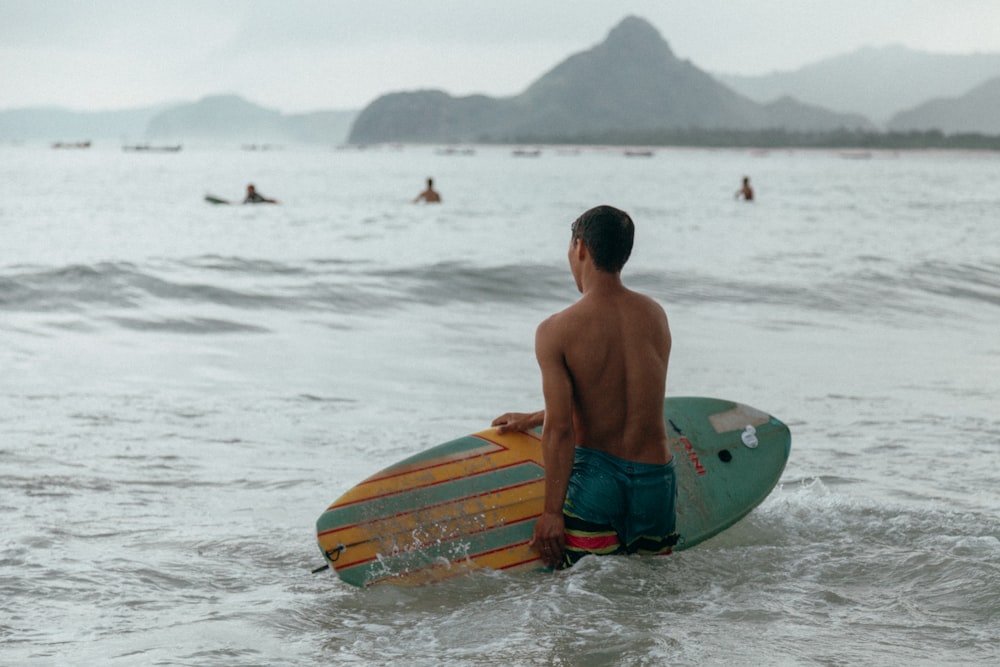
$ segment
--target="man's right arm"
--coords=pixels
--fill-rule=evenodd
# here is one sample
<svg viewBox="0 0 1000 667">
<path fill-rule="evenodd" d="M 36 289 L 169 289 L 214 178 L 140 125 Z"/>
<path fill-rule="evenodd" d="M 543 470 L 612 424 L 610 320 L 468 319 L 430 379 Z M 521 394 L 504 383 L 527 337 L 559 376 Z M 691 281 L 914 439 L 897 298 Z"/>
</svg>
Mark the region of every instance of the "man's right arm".
<svg viewBox="0 0 1000 667">
<path fill-rule="evenodd" d="M 545 403 L 542 448 L 545 471 L 545 488 L 542 514 L 536 523 L 533 536 L 529 544 L 537 547 L 544 562 L 555 567 L 561 563 L 565 541 L 563 506 L 574 461 L 575 439 L 573 416 L 573 383 L 563 354 L 564 336 L 564 323 L 561 319 L 551 318 L 539 326 L 536 335 L 536 355 L 542 375 L 542 387 Z"/>
<path fill-rule="evenodd" d="M 491 425 L 496 428 L 497 433 L 501 435 L 510 432 L 526 432 L 543 425 L 545 412 L 544 410 L 531 413 L 506 413 L 494 419 Z"/>
</svg>

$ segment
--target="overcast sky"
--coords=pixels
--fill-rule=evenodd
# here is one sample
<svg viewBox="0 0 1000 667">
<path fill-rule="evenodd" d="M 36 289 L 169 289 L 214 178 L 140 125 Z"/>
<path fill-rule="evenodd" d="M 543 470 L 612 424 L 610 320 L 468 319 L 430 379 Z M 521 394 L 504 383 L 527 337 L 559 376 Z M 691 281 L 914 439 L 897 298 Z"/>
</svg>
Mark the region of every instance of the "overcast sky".
<svg viewBox="0 0 1000 667">
<path fill-rule="evenodd" d="M 940 53 L 1000 52 L 1000 0 L 235 0 L 0 0 L 0 108 L 59 106 L 85 110 L 130 108 L 197 99 L 208 94 L 237 93 L 256 103 L 285 112 L 361 108 L 384 92 L 437 87 L 455 95 L 483 93 L 495 96 L 514 95 L 567 56 L 602 41 L 613 26 L 630 13 L 649 20 L 679 56 L 710 72 L 754 74 L 794 68 L 865 46 L 897 44 Z"/>
</svg>

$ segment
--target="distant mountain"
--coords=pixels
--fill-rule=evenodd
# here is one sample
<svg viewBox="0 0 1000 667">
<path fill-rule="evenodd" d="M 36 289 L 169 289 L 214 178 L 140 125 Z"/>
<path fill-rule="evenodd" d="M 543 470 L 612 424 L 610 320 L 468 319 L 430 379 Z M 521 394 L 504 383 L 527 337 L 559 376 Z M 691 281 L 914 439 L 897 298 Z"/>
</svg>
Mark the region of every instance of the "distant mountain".
<svg viewBox="0 0 1000 667">
<path fill-rule="evenodd" d="M 733 91 L 690 63 L 677 59 L 656 29 L 641 18 L 628 17 L 612 30 L 604 42 L 566 59 L 517 96 L 497 99 L 480 95 L 454 98 L 441 91 L 394 92 L 378 98 L 360 113 L 349 135 L 352 143 L 399 141 L 451 142 L 476 141 L 516 142 L 597 137 L 607 133 L 636 132 L 690 128 L 749 130 L 781 126 L 793 130 L 827 130 L 841 127 L 871 129 L 871 123 L 859 115 L 838 114 L 786 100 L 765 107 Z"/>
<path fill-rule="evenodd" d="M 765 115 L 759 106 L 719 84 L 708 75 L 691 64 L 677 59 L 666 42 L 651 24 L 637 17 L 628 17 L 610 31 L 605 41 L 587 51 L 573 55 L 544 75 L 513 101 L 519 116 L 513 126 L 516 131 L 548 134 L 562 132 L 592 133 L 614 128 L 647 129 L 669 127 L 756 127 L 766 123 Z"/>
<path fill-rule="evenodd" d="M 200 140 L 246 142 L 300 142 L 341 143 L 356 113 L 352 111 L 324 111 L 306 114 L 285 114 L 256 105 L 236 95 L 217 95 L 203 98 L 197 102 L 176 106 L 163 111 L 150 119 L 147 129 L 148 137 L 173 141 Z"/>
<path fill-rule="evenodd" d="M 23 141 L 71 141 L 112 139 L 119 140 L 142 137 L 151 118 L 157 114 L 163 107 L 150 107 L 131 110 L 98 112 L 80 112 L 57 108 L 29 108 L 0 111 L 0 139 Z"/>
<path fill-rule="evenodd" d="M 314 112 L 286 115 L 285 122 L 286 130 L 293 143 L 318 143 L 338 145 L 346 142 L 351 126 L 358 114 L 358 110 L 323 110 Z"/>
<path fill-rule="evenodd" d="M 981 133 L 995 135 L 1000 135 L 1000 75 L 980 85 L 963 95 L 949 98 L 938 98 L 924 103 L 910 110 L 896 114 L 888 121 L 888 129 L 896 131 L 927 130 L 935 129 L 947 133 Z"/>
<path fill-rule="evenodd" d="M 865 116 L 858 114 L 847 114 L 835 112 L 823 107 L 804 103 L 790 96 L 785 96 L 763 106 L 767 119 L 766 127 L 776 127 L 795 132 L 824 131 L 845 128 L 856 130 L 873 130 L 874 126 Z"/>
<path fill-rule="evenodd" d="M 0 111 L 0 140 L 31 141 L 50 141 L 114 140 L 119 142 L 152 139 L 179 142 L 194 140 L 219 142 L 252 143 L 269 142 L 341 144 L 345 141 L 357 111 L 323 111 L 288 115 L 256 105 L 234 95 L 209 96 L 197 102 L 120 111 L 80 112 L 55 108 L 34 108 Z"/>
<path fill-rule="evenodd" d="M 174 106 L 154 116 L 147 127 L 149 137 L 174 140 L 207 139 L 223 141 L 260 140 L 269 141 L 284 137 L 283 117 L 280 112 L 263 108 L 235 95 L 219 95 L 206 97 L 196 102 Z"/>
<path fill-rule="evenodd" d="M 840 112 L 860 113 L 882 124 L 894 114 L 936 97 L 960 95 L 977 85 L 1000 74 L 1000 53 L 963 55 L 937 54 L 913 50 L 902 46 L 889 46 L 880 48 L 867 47 L 845 55 L 829 58 L 793 71 L 783 71 L 757 76 L 717 74 L 718 79 L 738 92 L 759 102 L 767 102 L 783 96 L 791 96 L 799 100 Z"/>
</svg>

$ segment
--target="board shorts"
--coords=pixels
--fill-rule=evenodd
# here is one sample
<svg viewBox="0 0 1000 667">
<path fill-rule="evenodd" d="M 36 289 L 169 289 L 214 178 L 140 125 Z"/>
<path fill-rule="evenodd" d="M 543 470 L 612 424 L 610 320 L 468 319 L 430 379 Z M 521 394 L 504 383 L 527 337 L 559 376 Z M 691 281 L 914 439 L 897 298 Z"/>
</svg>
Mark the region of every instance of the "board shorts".
<svg viewBox="0 0 1000 667">
<path fill-rule="evenodd" d="M 577 446 L 575 450 L 574 462 L 563 510 L 565 521 L 565 546 L 562 567 L 568 567 L 584 556 L 590 554 L 633 554 L 664 555 L 670 553 L 678 538 L 676 531 L 676 502 L 677 488 L 674 461 L 664 464 L 651 464 L 629 461 L 595 449 Z"/>
</svg>

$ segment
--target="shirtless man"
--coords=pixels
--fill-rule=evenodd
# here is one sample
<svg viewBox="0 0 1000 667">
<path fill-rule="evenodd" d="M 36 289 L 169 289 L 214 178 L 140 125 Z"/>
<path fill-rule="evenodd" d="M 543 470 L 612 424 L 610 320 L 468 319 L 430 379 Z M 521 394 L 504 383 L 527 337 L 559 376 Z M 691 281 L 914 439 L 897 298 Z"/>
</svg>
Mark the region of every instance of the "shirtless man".
<svg viewBox="0 0 1000 667">
<path fill-rule="evenodd" d="M 734 198 L 738 199 L 742 197 L 746 201 L 754 201 L 754 192 L 749 182 L 749 177 L 743 176 L 742 185 L 740 189 L 736 191 Z"/>
<path fill-rule="evenodd" d="M 507 413 L 492 421 L 498 432 L 525 431 L 543 424 L 542 448 L 545 465 L 544 507 L 531 541 L 547 564 L 565 568 L 586 554 L 669 553 L 676 542 L 675 523 L 676 480 L 663 415 L 663 402 L 671 339 L 666 313 L 654 300 L 624 287 L 620 273 L 633 247 L 634 225 L 627 213 L 606 205 L 585 212 L 573 223 L 569 252 L 570 269 L 582 297 L 573 305 L 543 321 L 536 330 L 535 349 L 542 376 L 544 410 L 534 413 Z"/>
<path fill-rule="evenodd" d="M 427 179 L 427 186 L 425 190 L 418 195 L 412 202 L 416 203 L 422 200 L 427 203 L 441 203 L 441 198 L 438 192 L 433 189 L 433 180 L 430 178 Z"/>
<path fill-rule="evenodd" d="M 247 193 L 243 202 L 243 204 L 248 204 L 269 203 L 274 204 L 278 203 L 277 200 L 265 197 L 256 191 L 254 184 L 247 184 Z"/>
</svg>

